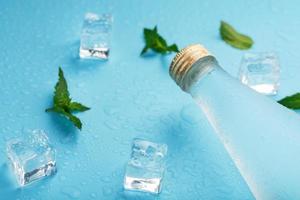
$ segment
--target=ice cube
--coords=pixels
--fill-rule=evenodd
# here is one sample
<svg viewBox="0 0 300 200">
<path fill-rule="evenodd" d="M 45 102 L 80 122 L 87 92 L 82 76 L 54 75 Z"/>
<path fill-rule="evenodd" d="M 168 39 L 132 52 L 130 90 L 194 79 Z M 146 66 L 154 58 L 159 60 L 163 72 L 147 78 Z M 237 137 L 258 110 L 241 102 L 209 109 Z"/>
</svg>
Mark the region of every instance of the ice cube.
<svg viewBox="0 0 300 200">
<path fill-rule="evenodd" d="M 259 92 L 268 95 L 276 95 L 279 87 L 280 70 L 280 66 L 278 57 L 275 53 L 271 52 L 262 52 L 260 53 L 246 53 L 242 59 L 240 68 L 239 73 L 239 77 L 242 83 Z"/>
<path fill-rule="evenodd" d="M 15 139 L 11 140 L 7 143 L 7 154 L 12 167 L 12 169 L 20 186 L 23 186 L 30 183 L 34 181 L 53 174 L 56 172 L 56 168 L 55 151 L 49 143 L 48 138 L 45 132 L 41 130 L 33 130 L 30 134 L 26 135 L 22 138 Z"/>
<path fill-rule="evenodd" d="M 87 13 L 84 20 L 81 33 L 80 52 L 79 51 L 80 57 L 80 58 L 99 59 L 105 60 L 108 59 L 110 50 L 110 38 L 112 26 L 112 16 L 108 14 L 96 15 L 98 14 L 91 13 Z"/>
<path fill-rule="evenodd" d="M 161 190 L 162 181 L 165 168 L 165 157 L 167 153 L 167 144 L 160 144 L 140 139 L 134 139 L 132 147 L 132 151 L 130 160 L 127 165 L 125 177 L 124 182 L 124 189 L 131 190 L 140 191 L 154 193 L 159 193 Z"/>
</svg>

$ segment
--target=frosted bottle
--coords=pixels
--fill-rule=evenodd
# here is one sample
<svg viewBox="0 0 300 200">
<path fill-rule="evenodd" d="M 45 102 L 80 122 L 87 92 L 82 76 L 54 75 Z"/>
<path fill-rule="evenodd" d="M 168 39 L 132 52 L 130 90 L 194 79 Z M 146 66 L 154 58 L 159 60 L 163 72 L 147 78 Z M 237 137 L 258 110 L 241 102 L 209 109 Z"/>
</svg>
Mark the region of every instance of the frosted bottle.
<svg viewBox="0 0 300 200">
<path fill-rule="evenodd" d="M 255 198 L 259 200 L 292 200 L 300 199 L 300 117 L 294 112 L 282 106 L 275 101 L 254 91 L 241 83 L 236 79 L 232 77 L 220 67 L 215 57 L 210 54 L 202 45 L 191 45 L 180 51 L 174 58 L 170 67 L 170 75 L 183 91 L 189 93 L 205 114 L 208 120 L 238 169 L 248 185 Z"/>
</svg>

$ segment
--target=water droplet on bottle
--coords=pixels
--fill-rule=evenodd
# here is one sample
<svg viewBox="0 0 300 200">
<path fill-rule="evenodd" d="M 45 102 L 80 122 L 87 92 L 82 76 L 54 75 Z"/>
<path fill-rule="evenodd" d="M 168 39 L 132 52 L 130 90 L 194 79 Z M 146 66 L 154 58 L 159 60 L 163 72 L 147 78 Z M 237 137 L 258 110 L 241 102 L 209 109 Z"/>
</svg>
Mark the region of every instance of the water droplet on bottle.
<svg viewBox="0 0 300 200">
<path fill-rule="evenodd" d="M 193 125 L 197 124 L 199 120 L 195 114 L 195 106 L 193 105 L 187 105 L 189 106 L 184 106 L 182 109 L 180 114 L 182 119 L 186 122 L 191 125 Z"/>
</svg>

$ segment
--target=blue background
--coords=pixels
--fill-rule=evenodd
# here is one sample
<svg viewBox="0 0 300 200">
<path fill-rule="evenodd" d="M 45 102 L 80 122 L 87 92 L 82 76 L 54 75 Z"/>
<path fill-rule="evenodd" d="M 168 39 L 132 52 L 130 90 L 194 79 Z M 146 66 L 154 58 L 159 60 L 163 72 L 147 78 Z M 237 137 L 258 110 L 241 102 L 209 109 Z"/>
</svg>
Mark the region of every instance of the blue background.
<svg viewBox="0 0 300 200">
<path fill-rule="evenodd" d="M 236 76 L 241 58 L 245 51 L 234 49 L 227 45 L 220 39 L 218 30 L 221 19 L 227 21 L 238 30 L 251 36 L 256 43 L 250 51 L 277 51 L 280 57 L 282 70 L 280 94 L 272 98 L 276 100 L 300 90 L 299 79 L 300 68 L 299 59 L 300 4 L 296 1 L 264 1 L 258 0 L 244 1 L 226 0 L 228 1 L 169 0 L 95 1 L 81 1 L 63 0 L 41 1 L 33 0 L 11 1 L 0 0 L 0 162 L 0 199 L 48 200 L 53 199 L 105 199 L 109 200 L 136 199 L 153 199 L 192 200 L 196 199 L 249 200 L 254 198 L 231 160 L 201 112 L 188 95 L 181 91 L 168 74 L 168 66 L 174 54 L 164 56 L 154 55 L 139 57 L 140 52 L 144 45 L 142 31 L 145 26 L 151 28 L 158 24 L 158 30 L 171 43 L 176 42 L 180 48 L 192 43 L 202 43 L 217 57 L 221 65 L 232 75 Z M 7 140 L 21 135 L 23 130 L 28 128 L 38 128 L 46 130 L 51 141 L 57 150 L 58 173 L 54 176 L 22 188 L 17 188 L 8 168 L 5 148 Z M 158 196 L 123 191 L 122 186 L 125 165 L 129 158 L 132 139 L 137 137 L 165 143 L 169 146 L 167 166 L 162 193 Z M 114 16 L 111 53 L 109 62 L 85 61 L 78 59 L 79 40 L 83 17 L 86 12 L 111 12 Z M 52 104 L 53 88 L 57 80 L 58 66 L 62 66 L 67 80 L 72 98 L 92 108 L 90 111 L 78 114 L 84 123 L 82 132 L 75 129 L 69 122 L 54 114 L 46 114 L 43 110 Z"/>
</svg>

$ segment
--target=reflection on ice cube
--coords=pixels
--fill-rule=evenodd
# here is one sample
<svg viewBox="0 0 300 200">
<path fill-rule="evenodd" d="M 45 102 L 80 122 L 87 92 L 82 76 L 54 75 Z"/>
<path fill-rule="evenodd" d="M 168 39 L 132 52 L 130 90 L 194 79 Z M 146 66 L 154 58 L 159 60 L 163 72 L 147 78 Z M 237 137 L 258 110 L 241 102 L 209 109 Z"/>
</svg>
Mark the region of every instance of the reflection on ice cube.
<svg viewBox="0 0 300 200">
<path fill-rule="evenodd" d="M 274 95 L 277 93 L 279 86 L 280 71 L 280 67 L 279 60 L 276 54 L 271 52 L 264 52 L 262 53 L 246 53 L 243 58 L 241 64 L 239 72 L 239 77 L 242 83 L 259 92 L 268 95 Z"/>
<path fill-rule="evenodd" d="M 98 15 L 93 13 L 87 13 L 84 20 L 81 33 L 80 49 L 79 54 L 80 54 L 80 58 L 99 59 L 105 60 L 108 59 L 110 50 L 110 39 L 112 26 L 112 22 L 113 20 L 111 15 L 107 14 Z"/>
<path fill-rule="evenodd" d="M 133 190 L 154 193 L 159 193 L 161 190 L 161 186 L 164 172 L 165 168 L 165 157 L 167 153 L 167 145 L 155 143 L 144 140 L 138 139 L 134 139 L 132 147 L 132 152 L 130 160 L 127 165 L 125 177 L 124 182 L 124 188 L 128 190 Z"/>
<path fill-rule="evenodd" d="M 11 164 L 14 173 L 20 186 L 23 186 L 41 178 L 54 174 L 56 172 L 56 168 L 55 151 L 49 143 L 48 138 L 44 131 L 40 130 L 33 130 L 28 136 L 25 132 L 24 138 L 20 138 L 11 140 L 7 143 L 7 155 Z"/>
</svg>

